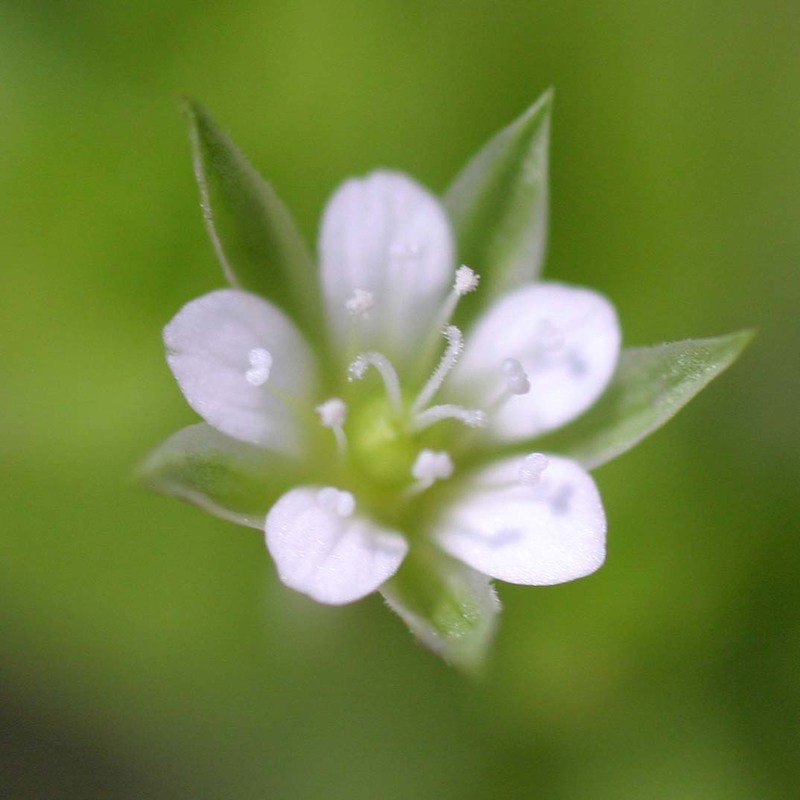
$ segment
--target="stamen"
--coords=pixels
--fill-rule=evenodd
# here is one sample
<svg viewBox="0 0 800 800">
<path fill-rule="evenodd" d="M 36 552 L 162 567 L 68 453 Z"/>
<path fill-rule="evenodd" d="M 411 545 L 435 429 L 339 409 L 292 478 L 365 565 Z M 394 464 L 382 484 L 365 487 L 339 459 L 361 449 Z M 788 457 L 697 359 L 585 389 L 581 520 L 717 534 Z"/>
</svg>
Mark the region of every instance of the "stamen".
<svg viewBox="0 0 800 800">
<path fill-rule="evenodd" d="M 544 471 L 547 469 L 549 462 L 546 456 L 541 453 L 534 453 L 529 455 L 524 459 L 519 471 L 518 479 L 520 484 L 524 486 L 534 486 L 538 484 Z"/>
<path fill-rule="evenodd" d="M 473 270 L 469 267 L 463 265 L 456 270 L 453 290 L 459 297 L 469 293 L 477 289 L 480 281 L 480 276 Z"/>
<path fill-rule="evenodd" d="M 513 395 L 523 395 L 528 393 L 531 387 L 529 379 L 527 374 L 518 360 L 513 358 L 508 358 L 503 361 L 501 368 L 506 382 L 506 388 L 507 392 Z"/>
<path fill-rule="evenodd" d="M 267 382 L 270 376 L 273 360 L 270 352 L 262 348 L 254 348 L 249 351 L 248 356 L 250 367 L 245 374 L 246 381 L 256 387 L 261 386 Z"/>
<path fill-rule="evenodd" d="M 348 367 L 348 377 L 350 381 L 362 379 L 367 369 L 371 364 L 377 369 L 384 383 L 388 398 L 398 413 L 402 412 L 402 398 L 399 380 L 397 373 L 390 361 L 380 353 L 374 352 L 368 352 L 358 355 Z"/>
<path fill-rule="evenodd" d="M 437 367 L 415 400 L 411 408 L 411 413 L 416 413 L 426 406 L 433 398 L 448 374 L 456 364 L 464 346 L 463 335 L 458 327 L 450 325 L 444 331 L 448 344 Z"/>
<path fill-rule="evenodd" d="M 344 401 L 338 398 L 331 398 L 315 408 L 320 417 L 321 424 L 325 427 L 332 429 L 336 439 L 338 449 L 341 455 L 346 451 L 347 442 L 343 427 L 347 414 L 347 407 Z"/>
<path fill-rule="evenodd" d="M 487 410 L 491 413 L 495 412 L 513 397 L 528 394 L 531 388 L 530 379 L 519 361 L 513 358 L 507 358 L 502 362 L 501 369 L 504 378 L 505 386 L 490 403 Z"/>
<path fill-rule="evenodd" d="M 344 304 L 350 318 L 347 349 L 348 354 L 354 355 L 363 349 L 362 338 L 365 324 L 375 303 L 375 298 L 372 292 L 359 288 L 355 288 L 352 295 Z"/>
<path fill-rule="evenodd" d="M 325 487 L 318 492 L 317 497 L 317 502 L 320 508 L 343 518 L 351 517 L 354 512 L 355 508 L 355 498 L 350 492 L 337 490 L 335 487 Z"/>
<path fill-rule="evenodd" d="M 341 427 L 345 422 L 347 411 L 347 407 L 344 401 L 338 398 L 331 398 L 315 408 L 320 417 L 322 425 L 330 428 Z"/>
<path fill-rule="evenodd" d="M 451 290 L 442 305 L 437 315 L 434 325 L 435 330 L 444 329 L 449 323 L 462 296 L 477 290 L 479 283 L 480 275 L 469 267 L 462 265 L 455 271 L 454 282 Z"/>
<path fill-rule="evenodd" d="M 483 427 L 487 424 L 487 416 L 484 411 L 477 409 L 469 409 L 453 404 L 441 404 L 427 409 L 417 414 L 413 419 L 409 427 L 412 432 L 418 432 L 440 421 L 447 419 L 455 419 L 470 427 L 476 428 Z"/>
<path fill-rule="evenodd" d="M 374 307 L 375 303 L 374 295 L 370 292 L 356 287 L 351 298 L 346 301 L 345 305 L 348 312 L 354 316 L 363 316 Z"/>
<path fill-rule="evenodd" d="M 409 493 L 415 494 L 428 488 L 436 481 L 446 479 L 452 475 L 454 468 L 452 460 L 446 451 L 435 451 L 428 449 L 423 449 L 418 455 L 410 471 L 417 482 L 409 489 Z"/>
</svg>

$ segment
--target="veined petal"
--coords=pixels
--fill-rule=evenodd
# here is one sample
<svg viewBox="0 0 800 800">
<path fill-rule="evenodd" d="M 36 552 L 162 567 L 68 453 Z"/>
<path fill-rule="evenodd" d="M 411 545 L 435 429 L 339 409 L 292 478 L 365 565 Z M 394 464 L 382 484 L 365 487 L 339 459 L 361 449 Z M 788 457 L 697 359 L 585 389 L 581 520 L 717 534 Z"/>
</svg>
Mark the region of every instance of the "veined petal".
<svg viewBox="0 0 800 800">
<path fill-rule="evenodd" d="M 440 520 L 436 540 L 445 551 L 474 568 L 494 578 L 515 584 L 552 585 L 582 577 L 595 571 L 604 562 L 606 522 L 599 494 L 592 478 L 574 461 L 547 455 L 547 464 L 537 481 L 525 480 L 525 458 L 513 458 L 491 466 L 470 478 L 462 493 Z"/>
<path fill-rule="evenodd" d="M 355 601 L 376 590 L 397 571 L 408 550 L 407 541 L 398 533 L 382 529 L 366 519 L 355 514 L 355 500 L 351 494 L 331 487 L 301 487 L 290 491 L 281 497 L 268 513 L 265 527 L 267 548 L 275 561 L 282 583 L 320 602 L 337 605 Z"/>
<path fill-rule="evenodd" d="M 321 278 L 331 328 L 341 348 L 346 348 L 353 339 L 354 326 L 358 335 L 360 349 L 376 349 L 401 362 L 415 352 L 420 338 L 426 334 L 452 281 L 453 243 L 449 222 L 438 200 L 419 184 L 399 173 L 380 171 L 363 178 L 346 181 L 333 195 L 324 212 L 320 240 Z M 367 295 L 357 293 L 369 293 L 372 305 L 354 318 L 347 302 Z"/>
<path fill-rule="evenodd" d="M 590 290 L 553 283 L 540 283 L 522 287 L 506 296 L 488 310 L 468 335 L 463 356 L 448 382 L 448 391 L 459 400 L 489 410 L 489 425 L 493 436 L 504 441 L 522 440 L 558 427 L 572 419 L 592 405 L 606 387 L 614 371 L 619 354 L 621 335 L 614 307 L 603 296 Z M 509 359 L 518 362 L 531 386 L 527 392 L 504 398 L 503 363 Z"/>
<path fill-rule="evenodd" d="M 216 291 L 194 300 L 182 308 L 164 330 L 164 339 L 168 353 L 168 362 L 189 404 L 212 426 L 234 438 L 290 454 L 297 452 L 302 443 L 299 427 L 287 399 L 311 403 L 315 382 L 315 366 L 311 351 L 291 321 L 276 307 L 259 297 L 237 290 L 228 289 Z"/>
</svg>

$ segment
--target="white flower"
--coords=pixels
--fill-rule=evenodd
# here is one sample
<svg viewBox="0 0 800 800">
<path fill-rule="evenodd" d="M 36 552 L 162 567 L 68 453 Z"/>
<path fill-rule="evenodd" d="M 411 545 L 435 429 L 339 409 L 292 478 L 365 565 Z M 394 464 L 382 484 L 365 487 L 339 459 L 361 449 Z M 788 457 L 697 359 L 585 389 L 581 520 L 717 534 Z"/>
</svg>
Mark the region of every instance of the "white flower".
<svg viewBox="0 0 800 800">
<path fill-rule="evenodd" d="M 320 238 L 320 277 L 327 318 L 318 320 L 327 344 L 315 353 L 290 318 L 269 301 L 237 289 L 218 290 L 187 304 L 164 330 L 169 364 L 189 404 L 217 431 L 287 459 L 306 477 L 274 503 L 264 522 L 266 541 L 283 583 L 324 603 L 341 604 L 356 600 L 381 587 L 398 569 L 411 548 L 434 546 L 491 578 L 521 584 L 552 584 L 579 578 L 597 569 L 604 560 L 606 521 L 596 486 L 586 471 L 573 460 L 536 452 L 529 441 L 572 420 L 598 399 L 616 369 L 621 337 L 613 306 L 596 292 L 551 282 L 523 285 L 501 298 L 464 331 L 453 323 L 459 303 L 470 303 L 470 293 L 481 292 L 477 273 L 456 263 L 450 224 L 438 200 L 406 175 L 379 171 L 339 187 L 325 209 Z"/>
</svg>

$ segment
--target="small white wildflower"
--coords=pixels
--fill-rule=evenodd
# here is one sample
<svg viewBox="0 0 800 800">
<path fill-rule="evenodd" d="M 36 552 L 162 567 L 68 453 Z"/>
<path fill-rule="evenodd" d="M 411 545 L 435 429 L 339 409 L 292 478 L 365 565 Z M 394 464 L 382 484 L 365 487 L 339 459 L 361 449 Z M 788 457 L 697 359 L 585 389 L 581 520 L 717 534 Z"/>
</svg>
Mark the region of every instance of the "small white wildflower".
<svg viewBox="0 0 800 800">
<path fill-rule="evenodd" d="M 468 266 L 455 267 L 451 226 L 438 200 L 406 175 L 377 172 L 341 186 L 325 208 L 320 239 L 320 274 L 326 317 L 318 322 L 332 344 L 334 363 L 324 365 L 289 318 L 271 302 L 237 289 L 218 290 L 187 304 L 164 330 L 169 363 L 190 405 L 215 429 L 237 440 L 286 455 L 310 477 L 278 498 L 264 521 L 265 540 L 283 582 L 323 603 L 344 604 L 376 590 L 396 572 L 417 537 L 424 537 L 455 558 L 493 578 L 523 584 L 552 584 L 586 575 L 603 563 L 606 520 L 594 480 L 575 461 L 547 454 L 500 456 L 511 444 L 518 453 L 531 438 L 558 427 L 585 411 L 605 389 L 617 363 L 621 336 L 613 307 L 596 292 L 550 282 L 522 285 L 501 298 L 464 331 L 451 322 L 459 303 L 478 288 L 478 275 Z M 421 530 L 404 527 L 422 500 L 429 515 Z"/>
</svg>

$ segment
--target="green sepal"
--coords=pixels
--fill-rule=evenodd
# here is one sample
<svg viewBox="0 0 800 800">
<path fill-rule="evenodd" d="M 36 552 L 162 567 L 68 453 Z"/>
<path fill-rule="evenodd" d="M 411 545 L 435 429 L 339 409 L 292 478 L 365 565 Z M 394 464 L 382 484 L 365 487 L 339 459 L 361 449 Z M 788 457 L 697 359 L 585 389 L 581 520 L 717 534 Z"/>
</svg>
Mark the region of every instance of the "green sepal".
<svg viewBox="0 0 800 800">
<path fill-rule="evenodd" d="M 486 303 L 523 283 L 536 279 L 541 271 L 545 255 L 548 219 L 548 186 L 550 122 L 553 93 L 548 91 L 517 119 L 493 137 L 463 168 L 445 194 L 444 203 L 456 236 L 459 261 L 477 271 L 482 277 L 480 303 Z"/>
<path fill-rule="evenodd" d="M 597 403 L 584 415 L 567 427 L 537 440 L 536 447 L 542 451 L 558 453 L 574 459 L 589 469 L 596 468 L 625 452 L 663 425 L 707 385 L 735 361 L 753 337 L 753 331 L 742 331 L 718 337 L 689 340 L 650 347 L 630 348 L 623 351 L 618 368 L 607 390 Z"/>
<path fill-rule="evenodd" d="M 312 321 L 319 318 L 320 304 L 315 266 L 311 254 L 290 213 L 270 184 L 261 177 L 225 132 L 220 129 L 208 113 L 199 103 L 186 99 L 184 106 L 189 124 L 193 161 L 206 226 L 226 277 L 233 286 L 267 297 L 279 297 L 281 305 L 299 324 L 314 333 Z"/>
<path fill-rule="evenodd" d="M 263 529 L 267 511 L 279 496 L 297 482 L 297 469 L 286 457 L 268 450 L 230 438 L 204 422 L 178 431 L 147 456 L 137 471 L 137 477 L 142 484 L 158 492 L 185 500 L 217 516 L 242 525 Z"/>
<path fill-rule="evenodd" d="M 441 657 L 446 662 L 472 675 L 478 675 L 485 665 L 486 657 L 495 633 L 501 604 L 490 580 L 482 574 L 438 551 L 413 547 L 398 573 L 380 589 L 387 603 L 403 620 L 419 642 Z"/>
</svg>

